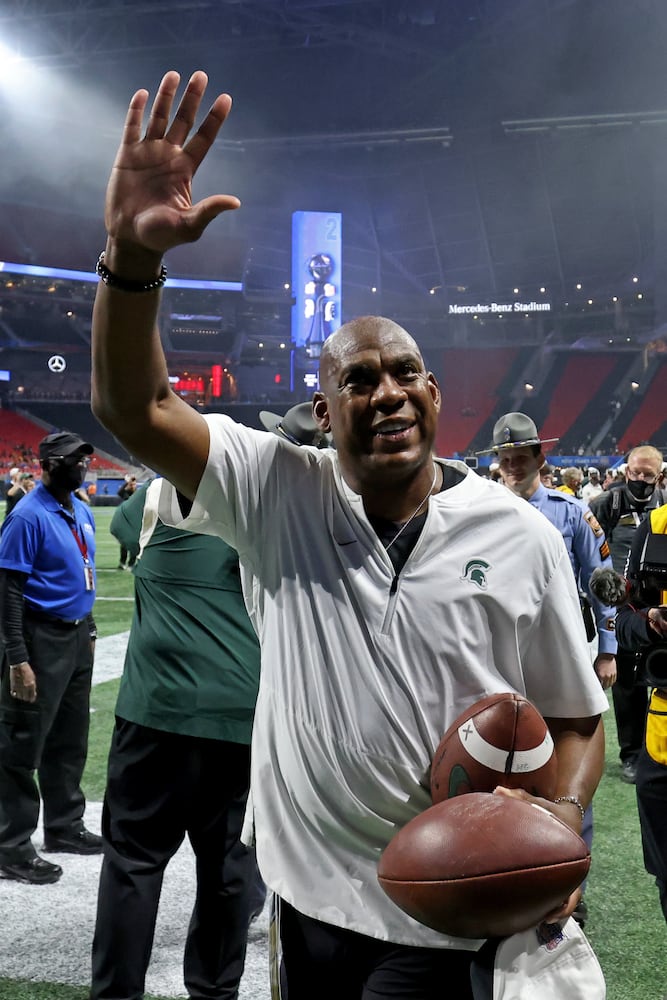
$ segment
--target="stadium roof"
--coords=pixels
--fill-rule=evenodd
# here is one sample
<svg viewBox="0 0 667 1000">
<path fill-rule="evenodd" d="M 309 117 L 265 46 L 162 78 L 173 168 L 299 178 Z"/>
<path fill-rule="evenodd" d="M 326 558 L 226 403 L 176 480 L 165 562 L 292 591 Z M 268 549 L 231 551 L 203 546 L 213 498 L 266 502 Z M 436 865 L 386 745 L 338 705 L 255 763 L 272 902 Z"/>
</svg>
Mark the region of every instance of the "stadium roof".
<svg viewBox="0 0 667 1000">
<path fill-rule="evenodd" d="M 29 260 L 90 267 L 99 248 L 103 191 L 130 94 L 143 85 L 153 91 L 164 69 L 208 71 L 211 93 L 230 91 L 236 106 L 197 183 L 200 191 L 225 190 L 241 196 L 243 210 L 214 224 L 198 249 L 172 255 L 177 273 L 245 280 L 253 288 L 281 287 L 289 277 L 290 217 L 295 209 L 344 212 L 344 279 L 352 311 L 373 310 L 370 288 L 397 299 L 446 303 L 512 298 L 515 287 L 524 301 L 546 296 L 554 301 L 648 294 L 667 265 L 667 200 L 666 196 L 667 100 L 665 63 L 667 7 L 661 0 L 412 0 L 14 0 L 6 0 L 0 18 L 0 43 L 24 56 L 31 79 L 17 90 L 19 69 L 0 88 L 3 153 L 0 202 L 13 207 L 0 224 L 0 258 L 7 257 L 7 245 Z M 656 322 L 667 321 L 667 305 L 655 288 Z"/>
</svg>

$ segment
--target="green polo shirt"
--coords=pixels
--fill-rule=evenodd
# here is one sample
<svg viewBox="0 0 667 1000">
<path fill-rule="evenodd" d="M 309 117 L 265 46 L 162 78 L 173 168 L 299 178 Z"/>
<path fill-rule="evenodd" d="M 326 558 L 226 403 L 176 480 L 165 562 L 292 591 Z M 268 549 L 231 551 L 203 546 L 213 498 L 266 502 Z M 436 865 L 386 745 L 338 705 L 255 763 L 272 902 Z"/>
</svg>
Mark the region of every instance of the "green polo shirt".
<svg viewBox="0 0 667 1000">
<path fill-rule="evenodd" d="M 170 528 L 155 516 L 146 516 L 144 549 L 135 566 L 135 609 L 116 709 L 117 716 L 137 724 L 174 733 L 249 744 L 259 678 L 260 657 L 258 642 L 247 615 L 241 591 L 237 553 L 219 538 Z M 111 523 L 111 533 L 131 551 L 137 552 L 146 502 L 151 508 L 156 491 L 143 488 L 117 508 Z"/>
</svg>

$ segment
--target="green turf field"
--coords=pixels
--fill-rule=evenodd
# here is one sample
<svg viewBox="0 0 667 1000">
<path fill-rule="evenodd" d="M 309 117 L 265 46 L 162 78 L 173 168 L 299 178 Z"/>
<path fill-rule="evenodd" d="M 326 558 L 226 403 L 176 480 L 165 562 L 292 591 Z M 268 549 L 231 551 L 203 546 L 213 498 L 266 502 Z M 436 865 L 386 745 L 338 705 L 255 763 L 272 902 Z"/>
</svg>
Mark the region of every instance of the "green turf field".
<svg viewBox="0 0 667 1000">
<path fill-rule="evenodd" d="M 653 881 L 643 869 L 634 787 L 621 782 L 612 710 L 606 716 L 607 747 L 605 772 L 595 800 L 595 835 L 592 871 L 586 896 L 589 909 L 589 921 L 586 932 L 599 958 L 607 980 L 608 1000 L 662 1000 L 667 992 L 667 964 L 661 957 L 666 930 Z M 94 610 L 101 636 L 127 631 L 131 622 L 133 583 L 132 573 L 117 570 L 118 545 L 107 530 L 113 509 L 101 508 L 95 510 L 97 532 L 98 599 Z M 103 793 L 105 768 L 118 681 L 111 681 L 93 688 L 89 759 L 84 778 L 84 787 L 89 800 L 99 800 Z M 34 984 L 0 979 L 0 1000 L 86 1000 L 86 988 L 47 984 Z M 457 1000 L 444 995 L 442 1000 Z"/>
<path fill-rule="evenodd" d="M 595 799 L 595 836 L 592 871 L 586 896 L 589 908 L 589 922 L 585 930 L 599 958 L 607 981 L 607 1000 L 662 1000 L 667 992 L 667 966 L 661 957 L 666 930 L 653 881 L 643 869 L 634 788 L 620 781 L 612 711 L 606 717 L 608 738 L 605 773 Z M 86 1000 L 86 989 L 52 984 L 32 984 L 0 979 L 0 1000 Z M 106 748 L 109 730 L 106 723 L 94 732 L 91 742 Z M 87 791 L 90 796 L 101 780 L 97 773 L 89 778 L 87 773 Z M 95 692 L 108 707 L 110 724 L 112 705 L 109 693 Z M 101 688 L 112 688 L 111 682 Z M 537 992 L 534 1000 L 541 1000 Z"/>
<path fill-rule="evenodd" d="M 96 540 L 97 598 L 94 611 L 99 636 L 108 636 L 129 630 L 133 609 L 133 578 L 131 572 L 118 570 L 119 545 L 115 538 L 110 534 L 109 527 L 115 508 L 100 507 L 93 508 L 96 524 Z"/>
</svg>

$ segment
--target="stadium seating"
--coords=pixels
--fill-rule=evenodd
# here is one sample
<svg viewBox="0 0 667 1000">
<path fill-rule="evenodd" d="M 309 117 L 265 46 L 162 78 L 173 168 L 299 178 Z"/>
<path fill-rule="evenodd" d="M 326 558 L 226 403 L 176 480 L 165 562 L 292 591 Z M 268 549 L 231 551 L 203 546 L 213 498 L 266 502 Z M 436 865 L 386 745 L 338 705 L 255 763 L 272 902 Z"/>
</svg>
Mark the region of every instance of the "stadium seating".
<svg viewBox="0 0 667 1000">
<path fill-rule="evenodd" d="M 89 404 L 69 407 L 59 404 L 35 404 L 34 411 L 44 408 L 42 420 L 35 412 L 36 421 L 7 409 L 0 410 L 0 463 L 6 472 L 9 468 L 16 466 L 35 472 L 39 472 L 38 457 L 38 442 L 47 434 L 64 429 L 78 433 L 96 447 L 106 451 L 107 442 L 105 435 L 109 438 L 115 447 L 109 454 L 121 454 L 123 450 L 111 436 L 96 424 L 90 412 Z M 121 473 L 126 468 L 121 457 L 117 462 L 96 453 L 91 462 L 91 471 L 113 470 Z M 52 419 L 55 415 L 60 418 L 56 424 Z"/>
<path fill-rule="evenodd" d="M 619 438 L 619 447 L 624 451 L 643 442 L 651 442 L 660 448 L 667 438 L 664 431 L 667 394 L 667 359 L 663 358 L 656 369 L 648 389 L 637 401 L 636 411 L 628 423 L 625 430 Z"/>
<path fill-rule="evenodd" d="M 436 452 L 442 456 L 452 456 L 456 453 L 465 454 L 471 444 L 496 408 L 499 388 L 516 356 L 516 350 L 504 347 L 475 351 L 464 349 L 448 349 L 443 352 L 443 374 L 441 380 L 443 400 L 436 441 Z"/>
</svg>

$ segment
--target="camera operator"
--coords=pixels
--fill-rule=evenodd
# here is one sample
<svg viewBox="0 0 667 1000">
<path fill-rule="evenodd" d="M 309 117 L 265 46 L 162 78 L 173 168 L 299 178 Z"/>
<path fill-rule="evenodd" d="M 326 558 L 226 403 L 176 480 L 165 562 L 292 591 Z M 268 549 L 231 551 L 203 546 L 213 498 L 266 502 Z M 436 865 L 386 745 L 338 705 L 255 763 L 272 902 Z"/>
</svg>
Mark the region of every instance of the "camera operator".
<svg viewBox="0 0 667 1000">
<path fill-rule="evenodd" d="M 620 574 L 624 573 L 629 552 L 637 531 L 652 509 L 659 507 L 667 502 L 667 493 L 662 487 L 662 454 L 652 445 L 641 445 L 631 450 L 628 454 L 624 481 L 596 497 L 589 504 L 609 543 L 613 567 Z M 618 738 L 622 780 L 631 783 L 635 782 L 637 756 L 642 745 L 646 710 L 646 688 L 635 684 L 635 657 L 618 635 L 618 649 L 616 659 L 617 679 L 612 688 L 613 704 Z"/>
<path fill-rule="evenodd" d="M 667 505 L 654 510 L 638 528 L 630 551 L 626 568 L 626 577 L 631 587 L 630 600 L 618 609 L 616 627 L 619 643 L 638 654 L 638 679 L 652 688 L 647 716 L 644 743 L 637 760 L 636 789 L 645 867 L 655 877 L 664 916 L 667 921 Z"/>
</svg>

